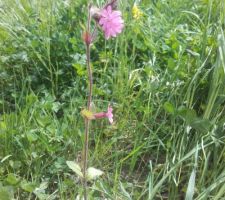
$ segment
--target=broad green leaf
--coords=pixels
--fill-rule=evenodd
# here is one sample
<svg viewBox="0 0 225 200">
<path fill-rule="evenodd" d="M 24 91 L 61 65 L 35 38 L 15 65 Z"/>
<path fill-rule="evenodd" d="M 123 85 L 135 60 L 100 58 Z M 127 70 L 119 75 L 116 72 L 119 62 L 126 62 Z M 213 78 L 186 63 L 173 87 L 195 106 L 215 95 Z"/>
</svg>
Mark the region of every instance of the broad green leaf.
<svg viewBox="0 0 225 200">
<path fill-rule="evenodd" d="M 50 195 L 44 193 L 38 192 L 34 192 L 36 196 L 37 196 L 39 200 L 45 200 L 50 199 L 50 197 L 49 199 Z"/>
<path fill-rule="evenodd" d="M 7 178 L 5 179 L 7 183 L 11 185 L 15 185 L 19 183 L 19 178 L 18 178 L 13 174 L 8 174 Z"/>
<path fill-rule="evenodd" d="M 167 61 L 167 65 L 170 70 L 174 70 L 174 69 L 176 66 L 176 60 L 171 58 L 170 57 Z"/>
<path fill-rule="evenodd" d="M 8 187 L 0 187 L 0 200 L 12 200 L 13 198 L 13 193 L 12 189 L 11 189 Z"/>
<path fill-rule="evenodd" d="M 0 129 L 6 129 L 7 127 L 6 123 L 3 121 L 1 121 L 0 124 Z"/>
<path fill-rule="evenodd" d="M 47 200 L 49 197 L 48 193 L 47 195 L 46 192 L 47 187 L 48 189 L 49 182 L 45 181 L 41 183 L 39 187 L 36 187 L 34 191 L 33 192 L 38 198 L 40 200 Z"/>
<path fill-rule="evenodd" d="M 180 107 L 178 110 L 178 115 L 184 119 L 188 125 L 189 125 L 193 128 L 200 132 L 208 132 L 210 129 L 212 124 L 211 123 L 208 119 L 203 119 L 198 117 L 195 111 L 196 110 L 185 108 L 187 107 Z"/>
<path fill-rule="evenodd" d="M 30 193 L 34 191 L 36 187 L 36 184 L 29 182 L 28 182 L 25 180 L 23 180 L 20 184 L 21 187 L 24 191 L 29 192 L 30 192 Z"/>
<path fill-rule="evenodd" d="M 80 167 L 76 162 L 72 161 L 66 161 L 66 163 L 70 169 L 74 171 L 79 177 L 83 177 L 83 174 Z"/>
<path fill-rule="evenodd" d="M 82 65 L 78 63 L 74 63 L 76 64 L 73 64 L 73 68 L 74 67 L 76 71 L 79 76 L 82 76 L 86 74 L 86 70 L 85 66 Z"/>
<path fill-rule="evenodd" d="M 103 175 L 104 172 L 98 169 L 91 167 L 87 169 L 87 176 L 88 180 L 94 180 L 100 176 Z"/>
<path fill-rule="evenodd" d="M 210 121 L 206 119 L 195 118 L 191 123 L 190 125 L 195 129 L 198 131 L 203 132 L 208 132 L 210 129 L 212 125 Z"/>
<path fill-rule="evenodd" d="M 19 169 L 22 165 L 21 161 L 16 161 L 10 160 L 9 162 L 10 166 L 14 169 Z"/>
<path fill-rule="evenodd" d="M 169 102 L 165 102 L 163 106 L 163 107 L 165 110 L 167 112 L 171 114 L 174 114 L 175 113 L 175 109 L 173 105 L 174 104 L 172 104 Z"/>
<path fill-rule="evenodd" d="M 197 115 L 195 111 L 195 110 L 184 107 L 180 107 L 178 110 L 178 115 L 180 115 L 189 125 L 197 116 Z"/>
</svg>

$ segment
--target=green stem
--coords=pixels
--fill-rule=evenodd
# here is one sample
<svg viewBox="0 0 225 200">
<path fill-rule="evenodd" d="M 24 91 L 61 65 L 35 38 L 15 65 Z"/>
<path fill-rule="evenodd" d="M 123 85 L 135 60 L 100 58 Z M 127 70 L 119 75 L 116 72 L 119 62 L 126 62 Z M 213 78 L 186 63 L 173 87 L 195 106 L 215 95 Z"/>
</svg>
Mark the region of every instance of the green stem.
<svg viewBox="0 0 225 200">
<path fill-rule="evenodd" d="M 88 151 L 89 143 L 88 145 L 89 138 L 90 120 L 86 118 L 85 121 L 85 136 L 83 154 L 84 154 L 83 165 L 83 180 L 84 196 L 84 200 L 86 200 L 88 199 L 87 184 L 87 174 L 88 156 Z M 93 81 L 92 72 L 90 62 L 90 43 L 86 43 L 86 61 L 88 74 L 89 88 L 88 95 L 87 110 L 91 110 L 92 95 Z M 90 4 L 88 7 L 88 20 L 87 29 L 87 33 L 90 34 L 90 25 L 91 21 L 90 8 Z"/>
</svg>

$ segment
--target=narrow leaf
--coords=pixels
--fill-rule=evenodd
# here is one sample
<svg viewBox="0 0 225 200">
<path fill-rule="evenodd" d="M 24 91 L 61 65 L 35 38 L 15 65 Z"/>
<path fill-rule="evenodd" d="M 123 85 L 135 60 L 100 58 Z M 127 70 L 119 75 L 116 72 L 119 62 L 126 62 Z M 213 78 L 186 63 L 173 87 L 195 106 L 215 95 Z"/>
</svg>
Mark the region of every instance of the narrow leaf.
<svg viewBox="0 0 225 200">
<path fill-rule="evenodd" d="M 194 168 L 193 170 L 190 177 L 187 190 L 185 200 L 193 200 L 195 185 L 196 170 Z"/>
</svg>

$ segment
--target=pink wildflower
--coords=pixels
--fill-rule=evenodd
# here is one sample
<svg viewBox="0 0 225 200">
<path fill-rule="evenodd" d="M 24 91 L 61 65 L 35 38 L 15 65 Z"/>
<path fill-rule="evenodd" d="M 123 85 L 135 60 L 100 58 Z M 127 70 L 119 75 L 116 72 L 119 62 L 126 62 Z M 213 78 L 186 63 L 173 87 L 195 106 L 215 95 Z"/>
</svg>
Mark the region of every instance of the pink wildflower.
<svg viewBox="0 0 225 200">
<path fill-rule="evenodd" d="M 121 16 L 121 12 L 120 11 L 116 11 L 112 10 L 112 9 L 111 5 L 110 5 L 103 9 L 102 10 L 100 14 L 100 18 L 99 23 L 103 30 L 105 34 L 105 38 L 108 39 L 111 37 L 116 37 L 117 34 L 121 33 L 124 26 L 124 22 Z"/>
<path fill-rule="evenodd" d="M 96 119 L 101 118 L 108 118 L 109 121 L 112 125 L 113 121 L 113 112 L 112 114 L 113 108 L 110 106 L 108 106 L 108 108 L 107 112 L 105 112 L 95 113 L 94 116 Z"/>
<path fill-rule="evenodd" d="M 113 112 L 112 114 L 113 108 L 110 106 L 108 106 L 108 110 L 106 114 L 106 115 L 108 119 L 111 124 L 113 123 Z"/>
</svg>

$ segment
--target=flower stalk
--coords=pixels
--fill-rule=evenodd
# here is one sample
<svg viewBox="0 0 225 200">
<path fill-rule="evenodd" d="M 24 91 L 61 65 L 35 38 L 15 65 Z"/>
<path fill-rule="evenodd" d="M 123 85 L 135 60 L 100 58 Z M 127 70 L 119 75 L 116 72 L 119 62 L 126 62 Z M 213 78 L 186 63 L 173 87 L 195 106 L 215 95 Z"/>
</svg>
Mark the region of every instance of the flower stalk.
<svg viewBox="0 0 225 200">
<path fill-rule="evenodd" d="M 88 200 L 88 158 L 89 144 L 90 124 L 93 119 L 107 118 L 112 125 L 113 122 L 113 112 L 112 114 L 113 109 L 109 104 L 107 112 L 92 113 L 91 108 L 93 88 L 93 77 L 92 73 L 90 56 L 91 52 L 91 46 L 96 36 L 97 32 L 97 27 L 100 27 L 105 34 L 105 38 L 108 39 L 112 37 L 116 37 L 122 30 L 124 26 L 120 11 L 115 11 L 116 5 L 116 0 L 112 0 L 109 4 L 102 9 L 95 7 L 90 4 L 88 6 L 88 12 L 87 27 L 83 34 L 83 40 L 85 44 L 86 48 L 86 61 L 88 76 L 88 95 L 87 108 L 80 112 L 84 116 L 85 122 L 85 134 L 84 138 L 83 157 L 83 161 L 82 174 L 83 180 L 84 200 Z M 96 21 L 95 26 L 93 31 L 91 34 L 91 22 L 92 18 Z"/>
<path fill-rule="evenodd" d="M 92 94 L 93 86 L 93 79 L 91 66 L 90 61 L 90 53 L 91 37 L 90 30 L 91 20 L 91 16 L 90 11 L 91 5 L 89 5 L 88 8 L 88 16 L 87 29 L 84 35 L 84 41 L 86 45 L 86 62 L 88 74 L 88 78 L 89 86 L 88 95 L 87 110 L 90 111 L 91 111 Z M 85 119 L 85 136 L 84 140 L 83 159 L 83 180 L 84 196 L 84 200 L 87 200 L 87 166 L 88 158 L 89 140 L 89 135 L 90 123 L 90 119 L 86 118 Z"/>
</svg>

